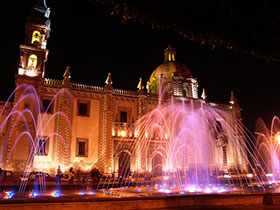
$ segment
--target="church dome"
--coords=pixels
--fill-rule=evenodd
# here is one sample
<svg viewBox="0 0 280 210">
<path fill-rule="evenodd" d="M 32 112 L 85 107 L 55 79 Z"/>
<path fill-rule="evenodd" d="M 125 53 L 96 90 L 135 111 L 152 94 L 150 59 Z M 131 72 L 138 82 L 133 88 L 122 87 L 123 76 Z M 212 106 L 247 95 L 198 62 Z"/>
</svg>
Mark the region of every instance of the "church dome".
<svg viewBox="0 0 280 210">
<path fill-rule="evenodd" d="M 188 78 L 192 78 L 192 75 L 188 67 L 185 65 L 176 61 L 168 61 L 166 62 L 165 62 L 156 68 L 151 75 L 150 78 L 149 82 L 151 82 L 156 79 L 159 79 L 161 75 L 165 78 L 171 78 L 175 75 L 176 76 L 182 76 Z"/>
<path fill-rule="evenodd" d="M 148 85 L 150 90 L 155 89 L 158 84 L 160 77 L 162 76 L 165 81 L 168 82 L 172 80 L 174 76 L 180 76 L 186 78 L 192 78 L 192 76 L 191 72 L 187 66 L 175 60 L 176 53 L 174 49 L 170 45 L 165 49 L 164 54 L 164 63 L 158 66 L 151 74 L 149 82 L 147 82 L 147 86 Z M 158 91 L 150 91 L 155 93 Z"/>
</svg>

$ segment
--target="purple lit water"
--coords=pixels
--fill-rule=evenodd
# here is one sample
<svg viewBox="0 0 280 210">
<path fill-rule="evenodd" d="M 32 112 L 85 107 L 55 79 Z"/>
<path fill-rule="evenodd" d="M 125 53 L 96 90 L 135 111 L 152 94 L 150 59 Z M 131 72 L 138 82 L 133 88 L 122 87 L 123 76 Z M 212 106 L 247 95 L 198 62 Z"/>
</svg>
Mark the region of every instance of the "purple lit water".
<svg viewBox="0 0 280 210">
<path fill-rule="evenodd" d="M 2 168 L 9 170 L 11 158 L 18 142 L 26 136 L 31 145 L 29 154 L 24 167 L 24 173 L 18 188 L 18 193 L 26 193 L 28 198 L 36 198 L 42 196 L 52 197 L 67 196 L 91 196 L 100 197 L 105 196 L 116 197 L 164 195 L 181 195 L 193 193 L 225 193 L 267 191 L 278 191 L 279 171 L 279 144 L 272 140 L 279 134 L 279 118 L 274 118 L 272 128 L 269 133 L 266 129 L 258 138 L 257 150 L 254 143 L 254 139 L 244 128 L 240 121 L 227 112 L 211 106 L 203 101 L 192 99 L 182 100 L 171 98 L 160 98 L 157 106 L 135 122 L 133 126 L 126 131 L 134 137 L 124 137 L 114 149 L 112 172 L 110 176 L 105 172 L 98 185 L 99 190 L 90 188 L 70 190 L 47 190 L 45 178 L 40 179 L 33 189 L 27 189 L 29 171 L 55 171 L 56 167 L 65 163 L 54 162 L 50 164 L 45 162 L 43 158 L 37 157 L 36 152 L 40 150 L 39 139 L 46 141 L 54 135 L 62 144 L 64 149 L 69 152 L 68 148 L 62 136 L 57 132 L 53 132 L 46 136 L 45 132 L 57 117 L 62 117 L 71 128 L 70 121 L 62 111 L 49 114 L 48 110 L 57 98 L 63 96 L 72 97 L 70 93 L 63 89 L 57 92 L 46 110 L 42 110 L 42 104 L 34 87 L 26 85 L 20 85 L 15 91 L 21 89 L 22 93 L 5 119 L 1 119 L 0 134 L 12 119 L 14 123 L 5 139 L 0 158 Z M 9 134 L 11 136 L 18 125 L 24 127 L 15 141 L 8 149 Z M 3 199 L 12 199 L 15 192 L 7 188 L 0 195 Z M 33 110 L 21 108 L 26 100 L 31 104 Z M 2 107 L 1 118 L 8 102 Z M 123 167 L 120 175 L 118 170 L 121 164 Z M 118 158 L 125 153 L 123 159 Z M 113 172 L 115 177 L 111 177 Z"/>
</svg>

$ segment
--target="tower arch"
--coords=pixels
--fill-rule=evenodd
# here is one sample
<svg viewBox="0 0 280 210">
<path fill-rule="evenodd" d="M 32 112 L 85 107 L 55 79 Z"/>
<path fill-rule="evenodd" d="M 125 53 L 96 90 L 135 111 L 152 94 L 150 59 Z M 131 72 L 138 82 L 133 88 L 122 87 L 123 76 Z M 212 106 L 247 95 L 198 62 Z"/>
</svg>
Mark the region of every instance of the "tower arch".
<svg viewBox="0 0 280 210">
<path fill-rule="evenodd" d="M 31 43 L 34 44 L 39 44 L 40 42 L 41 34 L 38 30 L 34 30 L 36 31 L 33 31 L 32 36 Z"/>
<path fill-rule="evenodd" d="M 28 63 L 27 67 L 32 68 L 36 68 L 37 66 L 38 58 L 35 54 L 31 54 L 28 59 Z"/>
</svg>

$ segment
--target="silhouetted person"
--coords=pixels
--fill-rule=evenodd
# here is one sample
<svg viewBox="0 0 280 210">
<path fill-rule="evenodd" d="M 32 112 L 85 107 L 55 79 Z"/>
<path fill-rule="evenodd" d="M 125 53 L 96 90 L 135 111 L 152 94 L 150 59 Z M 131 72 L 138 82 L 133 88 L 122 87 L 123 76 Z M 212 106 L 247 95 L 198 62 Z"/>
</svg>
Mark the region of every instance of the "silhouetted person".
<svg viewBox="0 0 280 210">
<path fill-rule="evenodd" d="M 36 175 L 34 171 L 33 170 L 30 174 L 29 178 L 31 182 L 32 180 L 32 182 L 36 181 Z"/>
<path fill-rule="evenodd" d="M 69 182 L 69 184 L 73 184 L 74 176 L 74 171 L 72 166 L 69 170 L 68 176 Z"/>
<path fill-rule="evenodd" d="M 60 167 L 59 165 L 57 170 L 56 177 L 56 184 L 61 184 L 61 180 L 62 172 L 60 168 Z"/>
<path fill-rule="evenodd" d="M 119 178 L 119 184 L 122 185 L 124 177 L 124 172 L 122 168 L 119 168 L 118 172 Z"/>
<path fill-rule="evenodd" d="M 82 172 L 81 167 L 79 167 L 76 172 L 76 177 L 79 182 L 82 181 Z"/>
</svg>

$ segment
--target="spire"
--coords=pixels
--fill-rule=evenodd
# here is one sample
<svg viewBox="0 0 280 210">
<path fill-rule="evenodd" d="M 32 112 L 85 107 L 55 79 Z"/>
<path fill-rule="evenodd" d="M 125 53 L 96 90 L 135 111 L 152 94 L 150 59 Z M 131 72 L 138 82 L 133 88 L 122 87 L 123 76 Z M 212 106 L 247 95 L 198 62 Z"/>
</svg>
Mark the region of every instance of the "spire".
<svg viewBox="0 0 280 210">
<path fill-rule="evenodd" d="M 234 91 L 231 91 L 231 95 L 229 103 L 233 105 L 237 104 L 237 100 L 233 92 Z"/>
<path fill-rule="evenodd" d="M 169 46 L 165 49 L 164 54 L 164 62 L 171 61 L 175 61 L 175 59 L 176 53 L 174 47 L 173 49 L 171 45 L 167 45 Z"/>
<path fill-rule="evenodd" d="M 112 83 L 111 73 L 108 73 L 108 75 L 106 81 L 105 80 L 106 85 L 105 86 L 106 90 L 112 90 L 113 87 L 112 86 L 113 81 Z"/>
<path fill-rule="evenodd" d="M 70 70 L 70 66 L 66 66 L 66 69 L 64 75 L 63 74 L 64 80 L 66 79 L 70 79 L 71 77 Z"/>
<path fill-rule="evenodd" d="M 64 78 L 62 82 L 63 86 L 66 87 L 64 86 L 70 87 L 71 85 L 71 79 L 70 81 L 71 76 L 70 71 L 70 67 L 68 66 L 66 66 L 66 68 L 65 72 L 63 76 Z"/>
<path fill-rule="evenodd" d="M 201 96 L 202 99 L 205 100 L 207 99 L 207 95 L 205 89 L 203 88 Z"/>
<path fill-rule="evenodd" d="M 142 94 L 146 93 L 144 91 L 144 84 L 141 77 L 140 79 L 139 77 L 139 82 L 137 88 L 138 88 L 138 92 L 141 94 Z"/>
</svg>

